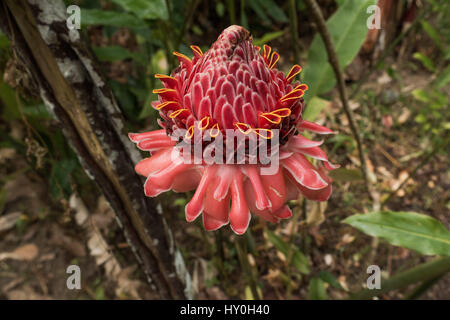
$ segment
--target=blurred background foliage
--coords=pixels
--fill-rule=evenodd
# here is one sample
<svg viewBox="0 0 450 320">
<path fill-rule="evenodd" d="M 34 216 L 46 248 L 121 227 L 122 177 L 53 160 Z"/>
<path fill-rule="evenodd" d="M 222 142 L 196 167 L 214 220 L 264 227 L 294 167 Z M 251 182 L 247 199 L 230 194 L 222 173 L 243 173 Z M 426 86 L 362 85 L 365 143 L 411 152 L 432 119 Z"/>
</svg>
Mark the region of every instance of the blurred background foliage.
<svg viewBox="0 0 450 320">
<path fill-rule="evenodd" d="M 345 221 L 367 234 L 385 239 L 380 250 L 374 247 L 369 237 L 363 236 L 340 222 L 349 215 L 372 211 L 371 201 L 364 192 L 355 144 L 335 90 L 336 83 L 323 42 L 302 0 L 227 0 L 221 1 L 185 0 L 116 0 L 66 1 L 66 5 L 76 4 L 81 7 L 81 32 L 90 44 L 124 115 L 129 132 L 157 128 L 157 113 L 150 105 L 157 97 L 151 91 L 162 86 L 154 77 L 155 73 L 168 74 L 176 67 L 175 51 L 191 56 L 190 44 L 196 44 L 205 52 L 222 30 L 232 24 L 240 24 L 251 31 L 255 45 L 269 44 L 282 55 L 278 67 L 286 73 L 292 64 L 299 63 L 305 69 L 299 76 L 310 88 L 305 98 L 308 105 L 303 117 L 339 129 L 339 134 L 326 140 L 329 158 L 343 167 L 333 173 L 336 191 L 328 204 L 307 203 L 301 200 L 293 201 L 294 218 L 281 226 L 267 225 L 260 221 L 254 223 L 244 239 L 225 242 L 230 236 L 226 230 L 208 234 L 198 225 L 186 227 L 183 218 L 187 196 L 180 194 L 165 194 L 159 198 L 172 223 L 181 226 L 177 239 L 191 269 L 197 276 L 197 286 L 200 297 L 275 298 L 341 298 L 361 283 L 365 270 L 359 272 L 362 276 L 350 275 L 349 270 L 360 269 L 364 258 L 387 266 L 388 270 L 398 270 L 426 261 L 417 251 L 427 255 L 450 255 L 448 231 L 439 220 L 447 226 L 450 220 L 448 149 L 450 123 L 449 114 L 450 52 L 450 2 L 442 0 L 418 1 L 395 0 L 383 20 L 383 29 L 371 43 L 372 31 L 367 30 L 368 8 L 376 0 L 353 0 L 319 1 L 345 75 L 350 104 L 362 136 L 368 158 L 371 181 L 380 192 L 382 201 L 393 198 L 386 210 L 390 225 L 399 226 L 397 230 L 387 234 L 368 225 L 381 217 L 354 216 Z M 16 221 L 17 230 L 40 219 L 52 219 L 60 212 L 70 210 L 69 199 L 76 192 L 90 208 L 95 207 L 100 194 L 82 169 L 76 156 L 65 139 L 62 131 L 39 97 L 39 92 L 28 73 L 17 63 L 7 37 L 0 33 L 0 68 L 3 72 L 0 85 L 0 216 L 11 211 L 7 183 L 24 174 L 41 185 L 49 199 L 41 209 L 49 214 L 25 215 Z M 421 232 L 431 235 L 441 234 L 441 241 L 418 249 L 423 239 L 402 234 L 403 219 L 411 219 L 412 224 L 423 218 L 409 212 L 400 217 L 396 211 L 418 211 L 437 218 L 427 221 Z M 103 288 L 97 280 L 93 286 L 101 289 L 89 297 L 105 298 Z M 400 291 L 384 298 L 406 297 L 407 293 Z M 388 243 L 402 246 L 407 249 L 393 249 Z M 244 241 L 243 246 L 236 246 L 237 241 Z M 28 208 L 20 207 L 27 214 Z"/>
</svg>

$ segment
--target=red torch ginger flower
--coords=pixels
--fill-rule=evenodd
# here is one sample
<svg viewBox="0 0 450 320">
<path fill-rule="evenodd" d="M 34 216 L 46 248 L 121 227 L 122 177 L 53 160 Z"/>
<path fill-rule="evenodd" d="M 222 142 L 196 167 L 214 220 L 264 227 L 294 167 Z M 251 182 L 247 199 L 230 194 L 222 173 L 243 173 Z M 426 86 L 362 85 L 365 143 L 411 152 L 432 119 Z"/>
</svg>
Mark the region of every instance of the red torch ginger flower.
<svg viewBox="0 0 450 320">
<path fill-rule="evenodd" d="M 159 100 L 152 104 L 160 113 L 159 125 L 164 129 L 144 133 L 130 134 L 130 138 L 142 150 L 151 152 L 151 156 L 139 162 L 135 168 L 136 172 L 147 177 L 144 187 L 146 196 L 153 197 L 169 190 L 184 192 L 196 189 L 195 193 L 185 208 L 186 219 L 190 222 L 202 214 L 205 230 L 216 230 L 229 222 L 234 233 L 243 234 L 248 227 L 252 213 L 274 223 L 293 215 L 285 202 L 297 198 L 300 193 L 309 200 L 327 201 L 332 191 L 331 181 L 326 172 L 337 167 L 328 162 L 326 154 L 319 148 L 323 141 L 311 141 L 300 134 L 306 130 L 320 134 L 334 133 L 327 128 L 302 119 L 304 104 L 303 96 L 308 86 L 292 80 L 301 72 L 301 67 L 295 64 L 286 75 L 275 68 L 280 55 L 265 45 L 262 49 L 253 45 L 250 33 L 241 26 L 231 26 L 222 32 L 218 39 L 205 54 L 196 46 L 192 46 L 193 59 L 175 51 L 180 64 L 169 76 L 157 74 L 164 87 L 153 91 L 159 95 Z M 201 144 L 206 147 L 228 129 L 234 129 L 246 135 L 253 133 L 265 140 L 278 139 L 278 152 L 271 157 L 278 157 L 279 165 L 271 174 L 262 174 L 260 169 L 268 165 L 263 164 L 253 149 L 244 144 L 246 160 L 254 156 L 256 163 L 233 164 L 223 163 L 185 162 L 180 155 L 174 156 L 175 145 L 181 139 L 174 134 L 179 129 L 185 130 L 184 140 L 194 139 L 194 133 L 198 131 L 210 138 Z M 323 162 L 316 168 L 306 157 L 319 160 Z"/>
</svg>

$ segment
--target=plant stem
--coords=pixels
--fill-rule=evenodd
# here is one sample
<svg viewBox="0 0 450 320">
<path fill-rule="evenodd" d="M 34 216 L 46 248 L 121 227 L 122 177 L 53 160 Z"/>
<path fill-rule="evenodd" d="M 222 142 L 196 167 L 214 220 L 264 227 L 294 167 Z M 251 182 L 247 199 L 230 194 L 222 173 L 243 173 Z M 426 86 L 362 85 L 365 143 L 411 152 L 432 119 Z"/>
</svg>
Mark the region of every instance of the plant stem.
<svg viewBox="0 0 450 320">
<path fill-rule="evenodd" d="M 291 269 L 292 265 L 291 265 L 293 254 L 293 248 L 294 244 L 293 244 L 297 221 L 300 215 L 300 206 L 297 206 L 294 211 L 291 221 L 291 225 L 289 239 L 289 246 L 287 254 L 286 265 L 286 270 L 288 281 L 287 287 L 286 290 L 286 298 L 289 299 L 291 298 L 292 288 L 291 273 Z M 304 198 L 303 201 L 307 201 Z"/>
<path fill-rule="evenodd" d="M 182 27 L 178 35 L 176 42 L 176 47 L 178 48 L 184 37 L 186 33 L 186 32 L 190 27 L 192 23 L 192 18 L 198 4 L 199 4 L 199 0 L 190 0 L 188 6 L 184 19 Z"/>
<path fill-rule="evenodd" d="M 244 235 L 236 238 L 235 244 L 239 260 L 242 268 L 246 275 L 247 281 L 249 285 L 252 292 L 253 298 L 258 300 L 262 299 L 257 288 L 257 282 L 252 270 L 251 266 L 248 260 L 248 255 L 247 240 Z"/>
<path fill-rule="evenodd" d="M 233 0 L 227 0 L 227 4 L 229 15 L 230 23 L 231 25 L 235 25 L 236 23 L 236 18 L 235 5 L 235 1 Z"/>
<path fill-rule="evenodd" d="M 434 279 L 450 271 L 450 257 L 446 257 L 442 258 L 439 258 L 429 262 L 424 263 L 420 265 L 398 274 L 388 279 L 381 282 L 381 289 L 364 289 L 350 296 L 349 299 L 356 300 L 363 300 L 372 298 L 393 290 L 404 288 L 410 285 L 421 281 L 425 282 L 429 280 Z"/>
<path fill-rule="evenodd" d="M 240 3 L 240 22 L 243 27 L 247 29 L 249 29 L 247 20 L 245 12 L 246 1 L 245 0 L 241 0 Z"/>
<path fill-rule="evenodd" d="M 219 270 L 222 277 L 224 281 L 227 279 L 227 273 L 224 267 L 225 253 L 223 244 L 224 242 L 223 232 L 220 228 L 215 234 L 216 250 L 215 258 L 216 257 Z"/>
<path fill-rule="evenodd" d="M 357 127 L 351 110 L 348 104 L 348 99 L 345 86 L 344 76 L 340 66 L 335 48 L 325 21 L 321 11 L 316 1 L 314 0 L 304 0 L 317 25 L 317 28 L 324 42 L 327 52 L 329 62 L 331 65 L 338 83 L 338 87 L 344 110 L 349 122 L 350 128 L 357 144 L 361 165 L 361 169 L 364 178 L 366 190 L 371 198 L 372 198 L 367 170 L 366 161 L 360 136 L 359 131 Z"/>
<path fill-rule="evenodd" d="M 298 26 L 297 15 L 296 4 L 296 0 L 289 0 L 289 8 L 290 28 L 292 41 L 294 58 L 294 63 L 298 63 L 299 62 L 299 58 L 298 37 Z"/>
<path fill-rule="evenodd" d="M 433 278 L 423 282 L 408 294 L 406 295 L 405 300 L 415 300 L 420 298 L 425 292 L 436 284 L 444 275 L 440 275 L 435 278 Z"/>
</svg>

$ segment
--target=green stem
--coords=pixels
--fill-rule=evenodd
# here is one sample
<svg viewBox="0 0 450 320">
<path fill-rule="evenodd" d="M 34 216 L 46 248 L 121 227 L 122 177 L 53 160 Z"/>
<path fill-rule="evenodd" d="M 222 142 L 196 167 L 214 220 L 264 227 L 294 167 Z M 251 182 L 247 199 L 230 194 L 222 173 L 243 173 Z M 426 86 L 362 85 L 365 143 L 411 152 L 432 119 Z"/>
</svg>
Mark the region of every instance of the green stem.
<svg viewBox="0 0 450 320">
<path fill-rule="evenodd" d="M 222 229 L 220 229 L 214 234 L 215 236 L 216 248 L 216 252 L 215 256 L 217 260 L 218 267 L 221 275 L 224 281 L 227 279 L 227 273 L 224 267 L 225 256 L 224 245 L 223 247 L 224 240 L 223 233 Z"/>
<path fill-rule="evenodd" d="M 247 281 L 249 285 L 254 299 L 262 299 L 257 288 L 257 282 L 248 259 L 248 255 L 247 240 L 245 236 L 241 236 L 236 239 L 235 244 L 239 260 L 242 268 L 246 275 Z"/>
<path fill-rule="evenodd" d="M 294 250 L 293 249 L 294 243 L 293 245 L 296 224 L 300 214 L 300 209 L 298 206 L 294 211 L 291 222 L 290 234 L 289 239 L 289 246 L 287 254 L 286 266 L 286 270 L 288 281 L 286 291 L 286 298 L 289 299 L 291 298 L 292 289 L 291 272 L 291 266 L 293 255 Z M 302 200 L 305 201 L 307 200 Z"/>
<path fill-rule="evenodd" d="M 180 31 L 176 40 L 176 48 L 178 48 L 190 27 L 192 23 L 193 15 L 199 2 L 199 0 L 190 0 L 188 5 L 187 8 L 182 27 Z"/>
<path fill-rule="evenodd" d="M 289 0 L 289 11 L 290 25 L 290 29 L 292 41 L 294 57 L 294 63 L 299 63 L 299 58 L 298 37 L 298 25 L 297 18 L 296 1 L 294 0 Z"/>
<path fill-rule="evenodd" d="M 236 18 L 235 5 L 235 1 L 233 0 L 227 0 L 227 8 L 229 13 L 230 23 L 231 25 L 235 25 L 236 23 Z"/>
<path fill-rule="evenodd" d="M 381 289 L 364 289 L 350 296 L 349 299 L 356 300 L 366 300 L 393 290 L 404 288 L 412 284 L 423 281 L 425 282 L 429 280 L 434 279 L 450 271 L 450 257 L 446 257 L 442 258 L 439 258 L 429 262 L 424 263 L 416 267 L 410 269 L 381 282 Z"/>
<path fill-rule="evenodd" d="M 246 1 L 245 0 L 241 0 L 240 3 L 240 22 L 243 27 L 247 29 L 249 28 L 245 12 Z"/>
<path fill-rule="evenodd" d="M 405 300 L 415 300 L 420 298 L 425 292 L 436 284 L 443 276 L 444 275 L 440 275 L 440 276 L 425 281 L 416 288 L 405 297 Z"/>
</svg>

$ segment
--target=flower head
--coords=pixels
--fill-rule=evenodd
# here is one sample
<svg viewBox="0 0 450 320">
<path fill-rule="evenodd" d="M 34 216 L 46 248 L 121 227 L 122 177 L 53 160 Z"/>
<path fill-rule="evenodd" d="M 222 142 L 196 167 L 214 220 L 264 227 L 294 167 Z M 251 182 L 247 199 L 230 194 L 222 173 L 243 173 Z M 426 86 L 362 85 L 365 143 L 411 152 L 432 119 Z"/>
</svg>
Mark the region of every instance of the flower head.
<svg viewBox="0 0 450 320">
<path fill-rule="evenodd" d="M 325 154 L 319 147 L 323 141 L 311 141 L 300 134 L 305 130 L 321 134 L 330 134 L 334 132 L 324 127 L 302 119 L 304 104 L 303 96 L 308 86 L 294 81 L 295 76 L 302 71 L 300 65 L 294 65 L 286 75 L 275 68 L 280 55 L 264 44 L 263 48 L 254 46 L 249 32 L 241 26 L 231 26 L 224 30 L 217 40 L 207 52 L 203 53 L 199 47 L 192 45 L 193 59 L 175 51 L 180 64 L 169 76 L 157 74 L 164 87 L 153 91 L 159 95 L 159 100 L 153 103 L 153 107 L 159 111 L 161 130 L 129 135 L 130 139 L 142 150 L 149 151 L 153 155 L 136 164 L 136 172 L 147 177 L 144 187 L 146 195 L 152 197 L 169 190 L 183 192 L 195 189 L 195 194 L 185 207 L 186 219 L 192 221 L 202 214 L 204 227 L 208 230 L 214 230 L 229 223 L 234 232 L 241 234 L 247 230 L 252 213 L 272 222 L 277 222 L 281 219 L 289 218 L 292 214 L 285 202 L 297 198 L 300 193 L 310 200 L 326 201 L 331 193 L 331 181 L 326 172 L 337 167 L 328 162 Z M 205 153 L 210 146 L 226 145 L 231 139 L 237 146 L 226 152 L 225 161 L 213 163 L 206 161 L 185 161 L 181 153 L 173 153 L 179 140 L 193 144 L 198 132 L 201 136 L 200 143 Z M 270 158 L 279 161 L 279 165 L 269 173 L 264 173 L 260 170 L 268 166 L 260 156 L 260 148 L 268 146 L 264 142 L 270 141 Z M 235 135 L 230 138 L 226 133 L 231 129 L 249 138 L 240 144 Z M 235 159 L 241 150 L 248 163 L 230 164 L 228 159 Z M 305 156 L 319 160 L 323 163 L 316 167 Z"/>
</svg>

